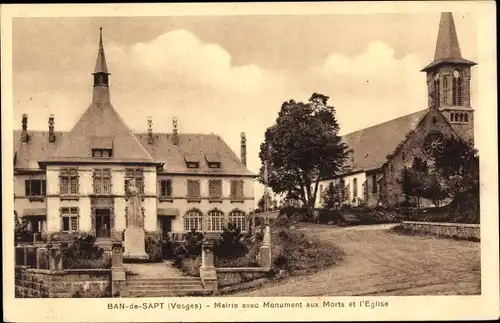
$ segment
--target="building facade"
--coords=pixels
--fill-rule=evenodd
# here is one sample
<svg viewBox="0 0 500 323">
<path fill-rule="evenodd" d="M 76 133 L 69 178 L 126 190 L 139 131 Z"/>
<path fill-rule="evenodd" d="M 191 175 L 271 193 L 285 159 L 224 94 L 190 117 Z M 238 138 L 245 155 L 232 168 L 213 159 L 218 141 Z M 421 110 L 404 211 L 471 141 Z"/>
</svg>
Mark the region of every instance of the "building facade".
<svg viewBox="0 0 500 323">
<path fill-rule="evenodd" d="M 425 72 L 428 91 L 428 107 L 414 113 L 345 135 L 341 138 L 348 148 L 348 158 L 345 172 L 334 178 L 321 181 L 323 191 L 331 182 L 338 183 L 343 180 L 345 187 L 345 203 L 356 205 L 363 204 L 368 206 L 383 205 L 394 206 L 405 200 L 398 179 L 404 166 L 410 167 L 415 157 L 419 157 L 431 163 L 442 148 L 445 137 L 457 136 L 467 140 L 474 141 L 474 111 L 471 106 L 470 93 L 471 67 L 477 64 L 462 57 L 452 13 L 446 12 L 441 14 L 434 60 L 421 71 Z M 318 196 L 316 206 L 321 208 L 323 200 Z"/>
<path fill-rule="evenodd" d="M 154 131 L 151 117 L 147 119 L 148 133 L 133 133 L 127 126 L 111 104 L 109 85 L 110 74 L 107 67 L 101 33 L 94 75 L 92 103 L 69 132 L 56 132 L 54 115 L 49 116 L 48 131 L 32 131 L 28 129 L 28 116 L 23 114 L 21 131 L 14 131 L 14 211 L 28 222 L 28 228 L 33 232 L 67 233 L 88 232 L 100 238 L 106 238 L 122 232 L 126 225 L 126 181 L 134 178 L 140 191 L 144 213 L 144 229 L 149 232 L 164 232 L 183 233 L 193 228 L 207 232 L 220 232 L 230 221 L 246 231 L 248 223 L 247 215 L 254 207 L 253 186 L 255 175 L 246 168 L 246 135 L 241 133 L 241 154 L 240 159 L 219 136 L 212 134 L 187 134 L 179 132 L 177 120 L 173 120 L 172 131 L 168 133 Z"/>
</svg>

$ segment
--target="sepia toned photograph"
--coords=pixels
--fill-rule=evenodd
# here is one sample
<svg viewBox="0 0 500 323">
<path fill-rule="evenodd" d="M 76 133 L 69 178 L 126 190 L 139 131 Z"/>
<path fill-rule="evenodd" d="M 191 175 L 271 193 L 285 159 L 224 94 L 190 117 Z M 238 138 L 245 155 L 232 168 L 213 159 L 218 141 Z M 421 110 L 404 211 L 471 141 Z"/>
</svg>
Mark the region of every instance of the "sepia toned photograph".
<svg viewBox="0 0 500 323">
<path fill-rule="evenodd" d="M 2 144 L 3 159 L 12 162 L 12 180 L 4 181 L 3 201 L 11 200 L 11 209 L 3 208 L 4 228 L 13 228 L 4 242 L 4 267 L 14 275 L 10 286 L 14 299 L 100 299 L 107 312 L 137 309 L 156 311 L 196 310 L 201 319 L 204 308 L 215 311 L 260 309 L 286 311 L 304 307 L 333 308 L 355 307 L 387 311 L 391 306 L 388 296 L 485 296 L 484 239 L 489 239 L 485 231 L 484 212 L 498 220 L 498 209 L 487 207 L 484 161 L 495 151 L 484 151 L 487 126 L 482 126 L 481 112 L 496 113 L 496 102 L 483 100 L 489 95 L 477 71 L 483 64 L 491 64 L 494 53 L 481 53 L 479 15 L 472 10 L 454 10 L 451 4 L 444 10 L 360 13 L 226 14 L 133 15 L 108 14 L 12 17 L 10 27 L 11 107 L 2 100 L 2 119 L 9 118 L 9 145 Z M 316 296 L 316 307 L 301 299 Z M 12 256 L 7 261 L 5 247 Z"/>
</svg>

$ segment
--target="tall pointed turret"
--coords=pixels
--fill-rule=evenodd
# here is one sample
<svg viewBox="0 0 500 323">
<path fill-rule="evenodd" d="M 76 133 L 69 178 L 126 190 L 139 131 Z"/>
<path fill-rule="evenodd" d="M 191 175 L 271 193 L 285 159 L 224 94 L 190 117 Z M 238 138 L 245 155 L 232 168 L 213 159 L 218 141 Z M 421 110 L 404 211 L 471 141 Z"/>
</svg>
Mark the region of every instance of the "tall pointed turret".
<svg viewBox="0 0 500 323">
<path fill-rule="evenodd" d="M 95 72 L 91 74 L 94 76 L 94 81 L 93 102 L 97 102 L 97 103 L 110 100 L 109 89 L 109 77 L 110 73 L 108 72 L 102 38 L 102 26 L 100 29 L 100 36 L 98 52 L 94 71 Z"/>
<path fill-rule="evenodd" d="M 473 137 L 473 111 L 470 100 L 470 89 L 471 69 L 476 63 L 463 58 L 461 52 L 453 16 L 451 12 L 443 12 L 441 15 L 434 56 L 434 60 L 421 71 L 427 72 L 428 98 L 429 109 L 439 109 L 452 125 L 456 132 L 465 138 L 469 138 Z"/>
</svg>

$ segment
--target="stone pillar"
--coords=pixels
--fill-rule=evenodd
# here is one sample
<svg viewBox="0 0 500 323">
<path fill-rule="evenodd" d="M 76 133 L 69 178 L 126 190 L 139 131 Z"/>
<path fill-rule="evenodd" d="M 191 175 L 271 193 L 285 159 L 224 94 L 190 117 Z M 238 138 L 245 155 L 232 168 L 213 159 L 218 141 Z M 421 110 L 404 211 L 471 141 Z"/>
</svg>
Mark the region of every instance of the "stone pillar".
<svg viewBox="0 0 500 323">
<path fill-rule="evenodd" d="M 111 258 L 112 263 L 111 272 L 111 289 L 112 297 L 120 296 L 120 292 L 123 288 L 125 284 L 126 280 L 126 276 L 125 269 L 123 265 L 123 247 L 121 241 L 114 241 L 112 247 L 112 253 Z"/>
<path fill-rule="evenodd" d="M 60 245 L 52 245 L 52 246 L 49 251 L 49 269 L 52 271 L 59 271 L 63 269 L 62 255 L 62 251 Z"/>
<path fill-rule="evenodd" d="M 271 237 L 270 226 L 266 225 L 264 229 L 263 241 L 261 246 L 260 248 L 259 263 L 260 267 L 268 269 L 270 269 L 272 264 L 271 251 Z"/>
<path fill-rule="evenodd" d="M 26 266 L 28 265 L 28 248 L 25 244 L 25 246 L 23 246 L 23 265 Z"/>
<path fill-rule="evenodd" d="M 40 247 L 36 249 L 36 269 L 47 269 L 45 268 L 39 268 L 41 267 L 41 263 L 42 257 L 45 257 L 47 250 L 48 249 L 44 247 Z"/>
<path fill-rule="evenodd" d="M 204 241 L 202 245 L 202 263 L 200 269 L 200 277 L 202 280 L 204 287 L 213 291 L 218 291 L 218 285 L 216 272 L 214 264 L 213 242 L 208 241 Z"/>
</svg>

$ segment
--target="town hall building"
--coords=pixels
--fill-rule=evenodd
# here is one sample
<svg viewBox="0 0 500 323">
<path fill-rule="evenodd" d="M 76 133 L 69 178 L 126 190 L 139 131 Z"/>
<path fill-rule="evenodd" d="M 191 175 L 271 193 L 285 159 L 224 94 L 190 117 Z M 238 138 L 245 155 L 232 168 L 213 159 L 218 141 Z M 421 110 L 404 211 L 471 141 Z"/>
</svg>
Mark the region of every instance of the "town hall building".
<svg viewBox="0 0 500 323">
<path fill-rule="evenodd" d="M 148 232 L 164 232 L 183 233 L 194 229 L 206 232 L 221 232 L 223 227 L 229 223 L 234 223 L 243 230 L 248 229 L 247 216 L 255 204 L 253 187 L 255 175 L 246 168 L 246 135 L 241 133 L 241 157 L 235 154 L 220 136 L 213 134 L 188 134 L 179 132 L 177 119 L 173 119 L 172 132 L 154 131 L 151 117 L 147 119 L 148 133 L 132 133 L 110 102 L 110 74 L 107 67 L 101 32 L 98 53 L 93 77 L 93 91 L 91 104 L 69 132 L 55 131 L 55 117 L 51 114 L 48 119 L 48 131 L 29 130 L 28 115 L 24 114 L 22 120 L 22 130 L 14 130 L 14 207 L 18 216 L 28 220 L 28 228 L 33 232 L 66 233 L 87 232 L 104 239 L 122 233 L 126 225 L 126 180 L 134 178 L 140 193 L 144 214 L 144 229 Z"/>
<path fill-rule="evenodd" d="M 353 205 L 363 204 L 369 206 L 381 205 L 392 206 L 397 205 L 405 199 L 398 179 L 404 166 L 410 167 L 415 157 L 420 157 L 431 162 L 442 149 L 445 137 L 458 136 L 466 140 L 474 140 L 474 111 L 471 106 L 470 93 L 471 67 L 477 64 L 462 57 L 452 13 L 446 12 L 441 14 L 435 52 L 434 60 L 421 71 L 427 74 L 428 108 L 342 136 L 342 140 L 347 146 L 348 158 L 345 172 L 334 178 L 320 182 L 320 192 L 325 190 L 331 182 L 338 183 L 343 180 L 345 187 L 345 203 Z M 321 194 L 318 194 L 316 206 L 320 208 L 323 204 Z"/>
</svg>

